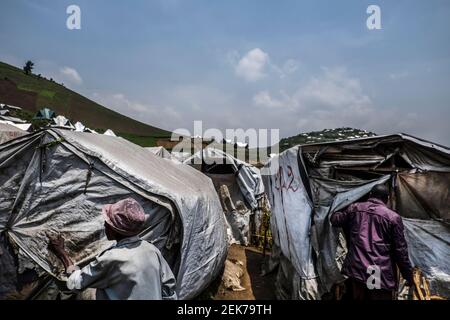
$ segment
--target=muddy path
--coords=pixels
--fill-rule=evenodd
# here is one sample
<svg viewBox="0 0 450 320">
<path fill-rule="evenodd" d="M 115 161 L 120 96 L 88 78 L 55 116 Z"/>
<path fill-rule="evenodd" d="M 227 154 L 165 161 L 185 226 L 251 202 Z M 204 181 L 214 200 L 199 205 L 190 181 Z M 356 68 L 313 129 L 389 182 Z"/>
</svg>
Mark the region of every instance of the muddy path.
<svg viewBox="0 0 450 320">
<path fill-rule="evenodd" d="M 273 273 L 263 276 L 261 274 L 261 267 L 263 260 L 263 255 L 261 251 L 252 247 L 246 247 L 238 245 L 231 245 L 229 249 L 227 259 L 232 260 L 238 260 L 243 263 L 244 273 L 241 279 L 241 286 L 246 289 L 243 291 L 233 291 L 225 289 L 219 278 L 201 296 L 206 299 L 223 300 L 261 300 L 276 299 L 275 294 L 275 274 Z"/>
</svg>

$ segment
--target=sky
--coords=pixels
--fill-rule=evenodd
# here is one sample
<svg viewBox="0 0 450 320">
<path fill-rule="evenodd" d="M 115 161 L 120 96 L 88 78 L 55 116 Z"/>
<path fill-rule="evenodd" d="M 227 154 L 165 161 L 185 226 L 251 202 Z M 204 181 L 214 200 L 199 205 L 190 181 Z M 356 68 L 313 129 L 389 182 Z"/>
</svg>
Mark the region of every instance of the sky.
<svg viewBox="0 0 450 320">
<path fill-rule="evenodd" d="M 203 128 L 280 129 L 280 138 L 304 132 L 328 128 L 351 127 L 368 130 L 380 134 L 403 132 L 450 146 L 450 1 L 442 0 L 419 1 L 409 0 L 383 1 L 350 0 L 346 1 L 198 0 L 111 1 L 101 0 L 42 1 L 16 0 L 1 0 L 0 5 L 0 60 L 20 67 L 29 59 L 35 63 L 35 71 L 63 83 L 68 87 L 105 106 L 143 122 L 169 130 L 185 128 L 192 132 L 194 120 L 203 120 Z M 67 7 L 73 4 L 79 6 L 81 13 L 81 30 L 71 30 L 66 27 Z M 366 11 L 369 5 L 380 6 L 381 30 L 368 30 L 366 21 L 370 15 Z"/>
</svg>

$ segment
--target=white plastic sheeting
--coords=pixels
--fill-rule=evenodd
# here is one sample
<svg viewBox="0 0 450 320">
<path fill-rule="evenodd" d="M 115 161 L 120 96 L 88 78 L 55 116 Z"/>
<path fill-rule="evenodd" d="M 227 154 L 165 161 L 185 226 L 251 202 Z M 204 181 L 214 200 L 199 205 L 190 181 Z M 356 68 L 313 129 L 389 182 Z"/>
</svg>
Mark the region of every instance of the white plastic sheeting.
<svg viewBox="0 0 450 320">
<path fill-rule="evenodd" d="M 113 137 L 117 136 L 111 129 L 107 129 L 103 134 L 109 136 L 115 136 Z"/>
<path fill-rule="evenodd" d="M 93 130 L 85 126 L 80 122 L 76 122 L 74 126 L 75 131 L 80 132 L 87 132 L 91 133 L 98 134 L 95 130 Z"/>
<path fill-rule="evenodd" d="M 8 116 L 1 116 L 0 114 L 0 120 L 6 121 L 10 121 L 14 123 L 26 123 L 26 121 L 16 117 Z"/>
<path fill-rule="evenodd" d="M 31 131 L 32 127 L 32 124 L 30 123 L 22 123 L 24 124 L 18 123 L 13 123 L 12 125 L 20 129 L 28 132 Z"/>
<path fill-rule="evenodd" d="M 75 126 L 75 131 L 80 132 L 84 132 L 86 127 L 80 122 L 79 121 L 75 123 L 74 128 Z"/>
<path fill-rule="evenodd" d="M 61 279 L 61 265 L 47 250 L 47 232 L 60 232 L 68 239 L 67 249 L 76 263 L 85 263 L 109 245 L 104 235 L 101 208 L 103 204 L 112 202 L 131 195 L 142 204 L 147 214 L 146 228 L 140 236 L 144 239 L 150 241 L 158 247 L 171 265 L 177 278 L 177 294 L 182 299 L 192 298 L 199 294 L 218 274 L 223 266 L 227 248 L 225 223 L 217 194 L 210 179 L 189 167 L 181 166 L 152 155 L 144 149 L 121 138 L 55 129 L 50 129 L 20 138 L 0 146 L 0 245 L 7 248 L 9 241 L 19 248 L 17 274 L 29 268 L 42 270 Z M 14 285 L 11 268 L 1 268 L 0 273 L 0 290 Z M 1 257 L 2 266 L 12 266 L 4 260 L 9 256 L 5 255 Z"/>
<path fill-rule="evenodd" d="M 59 115 L 52 119 L 54 126 L 64 128 L 71 129 L 75 129 L 75 128 L 72 124 L 69 119 L 62 115 Z"/>
<path fill-rule="evenodd" d="M 182 163 L 179 161 L 174 157 L 172 157 L 171 153 L 163 147 L 161 146 L 157 146 L 159 147 L 146 147 L 145 149 L 149 151 L 155 155 L 159 157 L 164 159 L 171 160 L 177 163 Z"/>
<path fill-rule="evenodd" d="M 27 132 L 18 128 L 15 126 L 11 124 L 5 123 L 0 123 L 0 144 L 16 138 L 27 134 Z"/>
</svg>

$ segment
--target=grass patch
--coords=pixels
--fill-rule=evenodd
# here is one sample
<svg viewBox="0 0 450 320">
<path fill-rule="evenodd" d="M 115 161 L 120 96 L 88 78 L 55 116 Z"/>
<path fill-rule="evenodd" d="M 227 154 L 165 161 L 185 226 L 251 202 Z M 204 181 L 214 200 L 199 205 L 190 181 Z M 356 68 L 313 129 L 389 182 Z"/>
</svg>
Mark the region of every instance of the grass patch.
<svg viewBox="0 0 450 320">
<path fill-rule="evenodd" d="M 39 89 L 29 85 L 25 84 L 20 84 L 18 85 L 17 86 L 17 87 L 19 90 L 32 92 L 39 93 Z"/>
<path fill-rule="evenodd" d="M 53 99 L 54 95 L 55 97 L 55 92 L 47 90 L 41 90 L 39 93 L 39 95 L 47 98 Z"/>
</svg>

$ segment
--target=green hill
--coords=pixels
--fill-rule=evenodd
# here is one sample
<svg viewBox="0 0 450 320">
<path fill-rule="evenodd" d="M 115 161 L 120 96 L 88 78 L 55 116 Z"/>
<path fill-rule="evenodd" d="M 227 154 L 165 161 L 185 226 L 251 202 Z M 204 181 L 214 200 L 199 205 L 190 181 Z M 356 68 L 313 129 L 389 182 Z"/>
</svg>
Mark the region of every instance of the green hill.
<svg viewBox="0 0 450 320">
<path fill-rule="evenodd" d="M 375 133 L 364 130 L 357 129 L 348 127 L 344 127 L 344 128 L 326 129 L 319 131 L 315 131 L 311 132 L 303 133 L 290 137 L 281 139 L 279 143 L 281 152 L 293 146 L 301 144 L 305 144 L 327 142 L 352 139 L 363 138 L 367 137 L 376 136 Z"/>
<path fill-rule="evenodd" d="M 103 131 L 109 128 L 119 135 L 138 144 L 145 146 L 153 146 L 155 142 L 155 138 L 162 137 L 170 137 L 171 132 L 148 125 L 109 109 L 55 82 L 51 79 L 47 79 L 43 76 L 33 74 L 27 75 L 20 69 L 5 63 L 0 62 L 0 103 L 8 104 L 22 107 L 25 110 L 24 114 L 35 113 L 43 107 L 47 107 L 53 110 L 58 114 L 62 114 L 73 122 L 79 121 L 88 127 L 96 130 Z"/>
<path fill-rule="evenodd" d="M 271 153 L 280 153 L 294 146 L 302 144 L 307 144 L 336 141 L 346 140 L 376 136 L 375 133 L 367 131 L 348 127 L 343 128 L 327 129 L 319 131 L 315 131 L 303 133 L 293 136 L 281 139 L 279 143 L 274 145 L 266 150 L 266 154 L 263 158 L 258 158 L 261 163 L 264 163 L 268 160 Z M 249 150 L 255 158 L 258 151 L 257 147 Z"/>
</svg>

